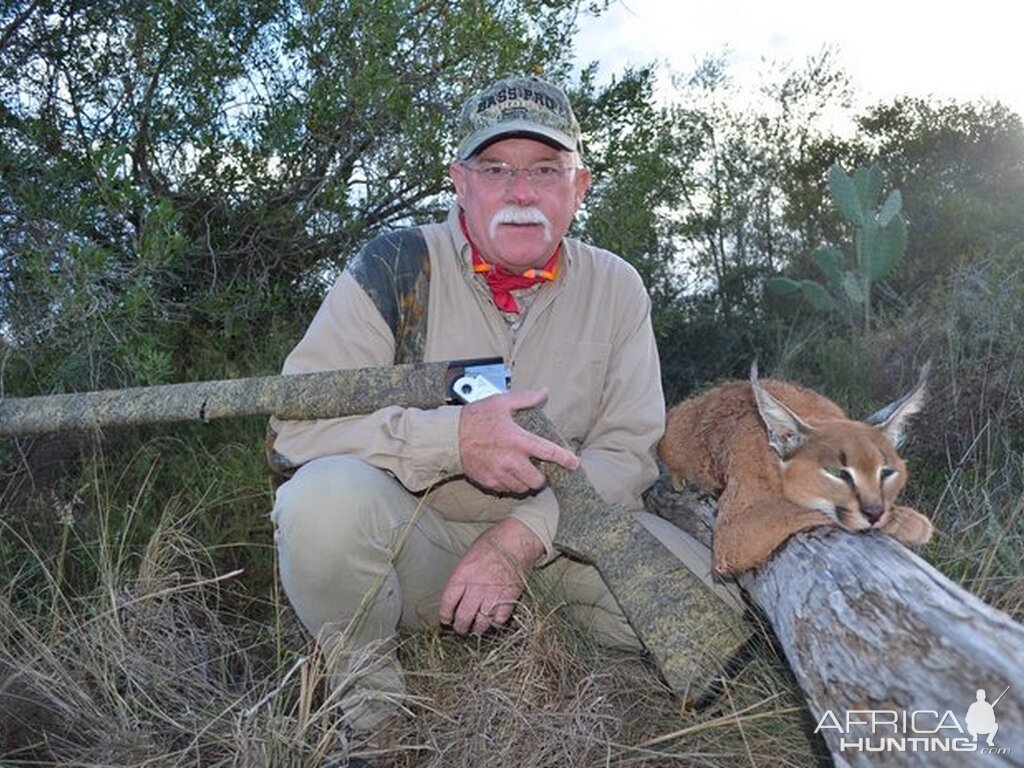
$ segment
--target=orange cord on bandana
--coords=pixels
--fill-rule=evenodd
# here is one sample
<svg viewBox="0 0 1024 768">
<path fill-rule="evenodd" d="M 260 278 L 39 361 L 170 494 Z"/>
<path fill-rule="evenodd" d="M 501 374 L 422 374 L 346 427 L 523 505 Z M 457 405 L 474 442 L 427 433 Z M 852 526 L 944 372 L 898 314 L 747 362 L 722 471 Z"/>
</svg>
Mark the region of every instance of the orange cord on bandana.
<svg viewBox="0 0 1024 768">
<path fill-rule="evenodd" d="M 464 215 L 460 215 L 460 225 L 471 247 L 473 272 L 483 274 L 492 294 L 496 306 L 504 312 L 519 313 L 519 307 L 511 291 L 528 288 L 540 282 L 553 281 L 557 276 L 560 245 L 542 269 L 531 268 L 520 274 L 508 271 L 500 265 L 493 265 L 484 260 L 469 234 Z"/>
<path fill-rule="evenodd" d="M 542 281 L 553 281 L 557 276 L 558 267 L 557 260 L 557 252 L 543 269 L 530 268 L 517 276 L 531 280 Z M 492 265 L 484 261 L 474 249 L 474 256 L 473 271 L 477 273 L 488 274 L 495 270 L 504 270 L 504 267 Z M 512 276 L 516 273 L 508 273 Z"/>
</svg>

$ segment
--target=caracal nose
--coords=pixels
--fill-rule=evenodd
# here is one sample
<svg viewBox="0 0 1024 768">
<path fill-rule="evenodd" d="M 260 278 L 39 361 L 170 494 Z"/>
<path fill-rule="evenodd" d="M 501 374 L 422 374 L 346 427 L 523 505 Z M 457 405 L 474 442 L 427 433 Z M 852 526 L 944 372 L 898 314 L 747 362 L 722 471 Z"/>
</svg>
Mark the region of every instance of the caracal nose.
<svg viewBox="0 0 1024 768">
<path fill-rule="evenodd" d="M 867 519 L 871 525 L 875 525 L 883 515 L 884 511 L 884 504 L 877 502 L 873 502 L 861 506 L 861 512 Z"/>
</svg>

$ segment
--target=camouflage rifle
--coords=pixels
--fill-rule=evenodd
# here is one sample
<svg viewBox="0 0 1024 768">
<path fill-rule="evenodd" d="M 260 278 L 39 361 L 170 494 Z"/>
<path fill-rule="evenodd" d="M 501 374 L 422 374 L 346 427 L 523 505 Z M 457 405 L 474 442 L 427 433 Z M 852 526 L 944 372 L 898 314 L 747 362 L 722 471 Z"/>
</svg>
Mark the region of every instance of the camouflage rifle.
<svg viewBox="0 0 1024 768">
<path fill-rule="evenodd" d="M 430 409 L 452 401 L 454 383 L 468 371 L 467 364 L 442 362 L 280 376 L 166 385 L 129 389 L 0 400 L 0 438 L 51 432 L 191 420 L 206 421 L 234 416 L 273 415 L 283 419 L 318 419 L 369 413 L 389 405 Z M 561 508 L 555 543 L 559 550 L 595 565 L 670 685 L 679 692 L 701 689 L 708 681 L 718 677 L 731 654 L 747 639 L 751 629 L 738 619 L 631 514 L 600 497 L 583 472 L 570 472 L 548 462 L 542 466 Z M 550 421 L 539 409 L 519 411 L 515 418 L 522 427 L 560 445 L 566 445 Z"/>
</svg>

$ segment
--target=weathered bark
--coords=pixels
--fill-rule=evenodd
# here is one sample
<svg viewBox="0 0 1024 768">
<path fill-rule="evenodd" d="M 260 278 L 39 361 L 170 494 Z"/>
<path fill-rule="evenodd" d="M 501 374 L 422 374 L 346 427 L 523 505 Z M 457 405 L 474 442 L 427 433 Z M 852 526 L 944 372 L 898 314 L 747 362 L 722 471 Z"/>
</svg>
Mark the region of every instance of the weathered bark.
<svg viewBox="0 0 1024 768">
<path fill-rule="evenodd" d="M 562 515 L 555 540 L 560 549 L 595 564 L 672 688 L 681 692 L 699 688 L 718 675 L 731 654 L 751 630 L 663 547 L 628 511 L 602 500 L 583 472 L 570 473 L 554 465 L 544 465 L 559 503 Z M 380 368 L 173 385 L 0 401 L 0 437 L 54 431 L 263 414 L 288 419 L 314 419 L 368 413 L 391 404 L 432 409 L 447 402 L 449 382 L 462 372 L 446 362 Z M 521 425 L 552 440 L 565 444 L 543 412 L 531 410 L 516 414 Z"/>
<path fill-rule="evenodd" d="M 967 765 L 1022 766 L 1024 758 L 1024 627 L 957 585 L 893 539 L 877 534 L 852 534 L 831 526 L 792 536 L 763 567 L 740 575 L 739 582 L 770 622 L 837 766 L 963 766 Z M 886 739 L 936 738 L 973 751 L 975 742 L 968 731 L 966 714 L 979 689 L 984 689 L 989 703 L 1010 686 L 993 710 L 999 728 L 993 739 L 995 752 L 966 757 L 963 751 L 937 751 L 934 743 L 904 741 L 906 752 L 896 751 L 898 744 Z M 661 483 L 647 499 L 652 510 L 708 540 L 714 513 L 714 500 L 694 494 L 674 495 Z M 883 725 L 893 711 L 899 719 L 906 713 L 908 724 Z M 854 721 L 869 721 L 874 711 L 877 725 L 847 725 L 848 714 Z M 989 749 L 985 735 L 978 735 L 977 750 Z M 884 750 L 867 752 L 863 746 Z"/>
</svg>

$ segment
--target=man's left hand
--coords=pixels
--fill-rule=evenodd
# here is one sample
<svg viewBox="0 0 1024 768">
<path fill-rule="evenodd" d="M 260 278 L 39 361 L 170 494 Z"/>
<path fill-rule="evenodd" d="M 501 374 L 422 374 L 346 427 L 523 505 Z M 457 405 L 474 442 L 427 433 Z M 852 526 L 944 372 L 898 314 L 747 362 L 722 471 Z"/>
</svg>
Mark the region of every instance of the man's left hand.
<svg viewBox="0 0 1024 768">
<path fill-rule="evenodd" d="M 526 525 L 514 518 L 505 518 L 484 532 L 471 546 L 456 566 L 443 591 L 440 603 L 440 619 L 443 624 L 451 625 L 456 633 L 463 635 L 471 631 L 479 635 L 491 628 L 505 625 L 512 615 L 516 602 L 524 589 L 526 576 L 545 551 L 543 543 Z"/>
</svg>

